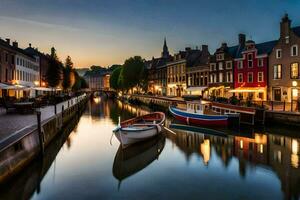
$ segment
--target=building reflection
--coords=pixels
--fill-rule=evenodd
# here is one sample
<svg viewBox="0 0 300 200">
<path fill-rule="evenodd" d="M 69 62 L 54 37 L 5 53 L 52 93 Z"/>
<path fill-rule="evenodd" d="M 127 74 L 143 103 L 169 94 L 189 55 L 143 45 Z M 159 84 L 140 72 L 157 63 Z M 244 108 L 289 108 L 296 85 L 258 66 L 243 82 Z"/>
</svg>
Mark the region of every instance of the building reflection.
<svg viewBox="0 0 300 200">
<path fill-rule="evenodd" d="M 299 163 L 300 147 L 299 149 L 300 139 L 287 136 L 283 136 L 275 134 L 256 133 L 254 130 L 252 135 L 247 134 L 247 137 L 243 136 L 243 132 L 238 135 L 229 135 L 226 137 L 212 135 L 208 135 L 183 130 L 171 129 L 177 134 L 167 133 L 167 136 L 185 155 L 188 162 L 192 154 L 196 154 L 202 157 L 203 163 L 204 165 L 208 165 L 212 155 L 211 156 L 213 150 L 221 160 L 226 169 L 231 159 L 238 159 L 240 177 L 245 177 L 247 172 L 247 168 L 251 167 L 260 166 L 267 170 L 272 170 L 281 181 L 281 187 L 286 199 L 299 199 L 300 189 L 300 174 Z"/>
</svg>

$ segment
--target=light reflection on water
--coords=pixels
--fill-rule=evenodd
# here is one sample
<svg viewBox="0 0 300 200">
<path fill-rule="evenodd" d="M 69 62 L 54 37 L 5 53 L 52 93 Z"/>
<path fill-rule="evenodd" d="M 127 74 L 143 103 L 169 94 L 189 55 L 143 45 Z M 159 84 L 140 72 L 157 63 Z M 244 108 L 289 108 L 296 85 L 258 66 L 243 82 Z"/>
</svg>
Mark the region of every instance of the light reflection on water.
<svg viewBox="0 0 300 200">
<path fill-rule="evenodd" d="M 127 119 L 133 116 L 148 113 L 147 109 L 138 108 L 119 102 L 102 100 L 95 103 L 90 103 L 81 119 L 60 149 L 60 145 L 53 145 L 46 152 L 44 160 L 37 160 L 16 178 L 8 183 L 6 187 L 0 191 L 0 199 L 25 199 L 31 196 L 31 199 L 187 199 L 298 199 L 300 191 L 299 138 L 292 136 L 294 132 L 281 129 L 260 131 L 248 129 L 237 131 L 220 130 L 226 135 L 219 136 L 210 134 L 203 134 L 190 131 L 175 129 L 171 132 L 167 131 L 161 136 L 140 144 L 135 145 L 125 150 L 120 149 L 116 138 L 111 139 L 112 131 L 120 114 L 122 119 Z M 169 126 L 171 121 L 168 119 L 165 126 Z"/>
</svg>

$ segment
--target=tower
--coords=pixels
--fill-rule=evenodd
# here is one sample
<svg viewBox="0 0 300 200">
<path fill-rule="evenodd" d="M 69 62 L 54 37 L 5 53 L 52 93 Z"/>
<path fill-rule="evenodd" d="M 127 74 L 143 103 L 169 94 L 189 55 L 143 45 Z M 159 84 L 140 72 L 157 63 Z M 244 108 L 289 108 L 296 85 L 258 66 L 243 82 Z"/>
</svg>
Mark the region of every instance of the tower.
<svg viewBox="0 0 300 200">
<path fill-rule="evenodd" d="M 168 48 L 166 41 L 166 38 L 164 38 L 164 41 L 163 50 L 161 54 L 161 57 L 164 58 L 168 58 L 169 57 L 169 53 Z"/>
</svg>

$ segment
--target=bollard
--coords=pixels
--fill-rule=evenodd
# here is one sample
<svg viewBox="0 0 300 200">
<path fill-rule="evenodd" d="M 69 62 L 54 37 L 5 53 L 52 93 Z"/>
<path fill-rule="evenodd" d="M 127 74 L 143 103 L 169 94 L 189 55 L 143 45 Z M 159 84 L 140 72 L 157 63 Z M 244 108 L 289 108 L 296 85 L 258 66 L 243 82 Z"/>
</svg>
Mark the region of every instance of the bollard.
<svg viewBox="0 0 300 200">
<path fill-rule="evenodd" d="M 291 112 L 293 112 L 293 100 L 291 100 Z"/>
<path fill-rule="evenodd" d="M 286 102 L 284 101 L 283 107 L 283 111 L 285 111 L 286 106 Z"/>
<path fill-rule="evenodd" d="M 37 120 L 38 132 L 40 147 L 41 155 L 45 154 L 44 153 L 44 144 L 41 128 L 41 112 L 39 111 L 35 112 L 37 113 Z"/>
<path fill-rule="evenodd" d="M 62 112 L 61 116 L 62 114 L 62 119 L 63 121 L 64 109 L 64 105 L 62 105 L 62 109 L 61 114 Z"/>
</svg>

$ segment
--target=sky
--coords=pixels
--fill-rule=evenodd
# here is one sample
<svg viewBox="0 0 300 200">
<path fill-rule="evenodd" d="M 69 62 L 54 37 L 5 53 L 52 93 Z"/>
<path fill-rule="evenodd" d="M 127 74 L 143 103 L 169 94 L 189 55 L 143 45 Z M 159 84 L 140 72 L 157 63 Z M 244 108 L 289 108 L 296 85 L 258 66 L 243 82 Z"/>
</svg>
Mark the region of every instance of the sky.
<svg viewBox="0 0 300 200">
<path fill-rule="evenodd" d="M 277 39 L 279 35 L 279 22 L 286 11 L 292 20 L 292 26 L 300 26 L 300 0 L 179 0 L 0 0 L 0 37 L 18 41 L 20 47 L 25 48 L 31 43 L 33 47 L 37 47 L 42 52 L 49 53 L 52 46 L 56 48 L 59 57 L 62 61 L 70 54 L 76 67 L 87 67 L 93 65 L 108 66 L 114 64 L 123 64 L 125 59 L 131 56 L 139 55 L 146 59 L 160 56 L 164 38 L 166 37 L 170 53 L 175 53 L 188 46 L 194 48 L 203 44 L 207 44 L 212 54 L 222 42 L 226 42 L 230 45 L 236 45 L 238 38 L 238 33 L 245 33 L 248 39 L 256 40 L 256 43 Z"/>
</svg>

